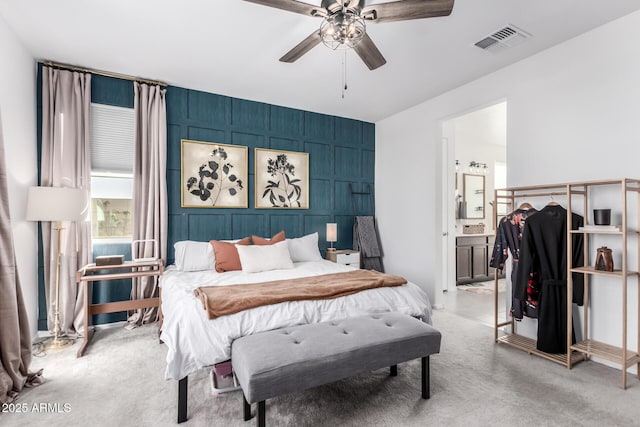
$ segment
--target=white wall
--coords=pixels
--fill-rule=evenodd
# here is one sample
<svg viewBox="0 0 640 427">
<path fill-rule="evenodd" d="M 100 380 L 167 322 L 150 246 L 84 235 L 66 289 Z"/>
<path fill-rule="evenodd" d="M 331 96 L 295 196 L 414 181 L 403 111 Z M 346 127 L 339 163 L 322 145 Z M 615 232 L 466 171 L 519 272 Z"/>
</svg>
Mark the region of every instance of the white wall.
<svg viewBox="0 0 640 427">
<path fill-rule="evenodd" d="M 636 12 L 555 47 L 379 122 L 376 126 L 376 211 L 384 253 L 384 263 L 389 272 L 402 274 L 426 289 L 434 304 L 441 304 L 441 201 L 441 124 L 444 120 L 504 99 L 508 105 L 507 145 L 508 185 L 512 186 L 625 177 L 640 178 L 640 59 L 640 12 Z M 595 338 L 615 343 L 619 333 L 619 300 L 593 298 L 593 318 L 598 324 Z M 633 324 L 628 331 L 635 346 L 636 329 Z M 631 301 L 635 301 L 635 282 L 632 281 Z"/>
<path fill-rule="evenodd" d="M 7 169 L 11 218 L 17 263 L 25 302 L 27 308 L 32 336 L 37 334 L 38 283 L 37 278 L 37 228 L 36 223 L 25 221 L 26 201 L 26 191 L 28 187 L 36 185 L 37 175 L 36 132 L 36 61 L 0 17 L 0 93 L 0 112 L 4 136 L 5 160 Z"/>
</svg>

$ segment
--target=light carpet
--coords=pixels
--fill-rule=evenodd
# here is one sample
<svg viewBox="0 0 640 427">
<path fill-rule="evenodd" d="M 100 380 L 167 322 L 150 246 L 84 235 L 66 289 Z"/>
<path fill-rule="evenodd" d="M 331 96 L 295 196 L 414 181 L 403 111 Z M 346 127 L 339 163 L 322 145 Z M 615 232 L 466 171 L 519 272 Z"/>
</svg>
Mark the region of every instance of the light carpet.
<svg viewBox="0 0 640 427">
<path fill-rule="evenodd" d="M 267 401 L 267 426 L 533 426 L 589 426 L 638 425 L 640 418 L 640 383 L 635 376 L 628 375 L 630 387 L 624 392 L 620 387 L 620 371 L 592 362 L 582 362 L 571 370 L 551 362 L 493 342 L 493 332 L 491 328 L 446 311 L 435 311 L 433 325 L 442 331 L 442 353 L 431 357 L 431 400 L 420 399 L 420 363 L 415 361 L 399 365 L 398 377 L 390 377 L 387 369 Z M 28 409 L 25 413 L 0 413 L 0 426 L 175 426 L 177 414 L 177 381 L 164 381 L 166 346 L 158 343 L 156 326 L 152 325 L 129 331 L 122 328 L 98 330 L 84 358 L 76 359 L 75 348 L 34 359 L 32 370 L 43 368 L 48 383 L 22 393 L 16 403 Z M 207 373 L 204 369 L 190 376 L 188 418 L 184 426 L 253 426 L 256 420 L 242 421 L 242 396 L 238 391 L 212 397 Z M 60 412 L 36 412 L 32 409 L 42 404 L 58 404 Z"/>
</svg>

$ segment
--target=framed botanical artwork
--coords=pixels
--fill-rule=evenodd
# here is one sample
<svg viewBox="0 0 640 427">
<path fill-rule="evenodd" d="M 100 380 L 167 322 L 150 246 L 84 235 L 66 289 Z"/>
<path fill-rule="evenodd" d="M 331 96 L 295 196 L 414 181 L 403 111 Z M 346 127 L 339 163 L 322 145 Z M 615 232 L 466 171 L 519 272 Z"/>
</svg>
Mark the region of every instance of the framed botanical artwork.
<svg viewBox="0 0 640 427">
<path fill-rule="evenodd" d="M 181 144 L 181 207 L 221 208 L 248 208 L 248 190 L 246 186 L 248 179 L 248 148 L 244 146 L 231 145 L 187 140 L 182 139 Z"/>
<path fill-rule="evenodd" d="M 254 161 L 255 165 L 255 208 L 278 208 L 309 209 L 309 157 L 308 153 L 256 148 Z"/>
</svg>

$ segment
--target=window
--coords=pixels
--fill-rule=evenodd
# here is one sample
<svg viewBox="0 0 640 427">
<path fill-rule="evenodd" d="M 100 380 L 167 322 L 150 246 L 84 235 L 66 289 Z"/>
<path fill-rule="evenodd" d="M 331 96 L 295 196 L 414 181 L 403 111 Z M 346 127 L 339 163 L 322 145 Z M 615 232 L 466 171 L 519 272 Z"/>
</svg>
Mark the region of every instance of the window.
<svg viewBox="0 0 640 427">
<path fill-rule="evenodd" d="M 92 125 L 91 160 L 91 185 L 92 233 L 93 239 L 108 239 L 109 241 L 126 239 L 130 240 L 131 236 L 133 205 L 132 199 L 135 126 L 135 114 L 133 109 L 99 104 L 91 104 Z"/>
</svg>

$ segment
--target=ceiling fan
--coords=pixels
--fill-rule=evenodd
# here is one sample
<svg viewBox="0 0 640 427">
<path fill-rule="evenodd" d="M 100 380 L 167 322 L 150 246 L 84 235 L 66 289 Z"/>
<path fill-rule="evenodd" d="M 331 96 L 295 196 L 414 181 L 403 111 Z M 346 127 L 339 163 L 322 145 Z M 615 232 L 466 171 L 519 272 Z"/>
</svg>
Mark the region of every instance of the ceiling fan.
<svg viewBox="0 0 640 427">
<path fill-rule="evenodd" d="M 379 23 L 437 17 L 450 15 L 454 4 L 454 0 L 407 0 L 376 4 L 365 6 L 365 0 L 322 0 L 320 7 L 295 0 L 244 0 L 249 2 L 323 19 L 320 29 L 316 30 L 282 57 L 279 61 L 291 63 L 295 61 L 321 42 L 333 49 L 340 49 L 353 48 L 370 70 L 375 70 L 387 62 L 372 40 L 366 33 L 366 23 Z"/>
</svg>

